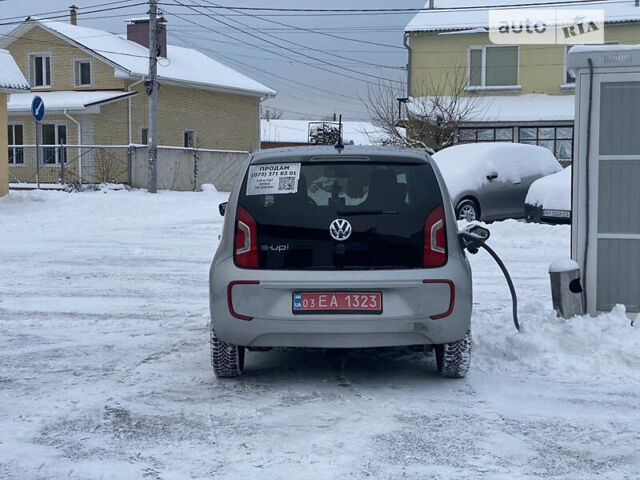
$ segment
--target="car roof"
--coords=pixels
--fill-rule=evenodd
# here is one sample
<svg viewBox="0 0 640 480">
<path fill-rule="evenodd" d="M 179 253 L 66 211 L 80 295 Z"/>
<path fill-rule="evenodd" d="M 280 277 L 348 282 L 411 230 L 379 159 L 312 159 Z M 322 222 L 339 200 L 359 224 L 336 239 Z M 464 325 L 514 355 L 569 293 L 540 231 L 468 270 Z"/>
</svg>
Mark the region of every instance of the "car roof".
<svg viewBox="0 0 640 480">
<path fill-rule="evenodd" d="M 398 147 L 362 146 L 346 145 L 343 151 L 339 152 L 334 146 L 320 145 L 318 146 L 308 146 L 288 147 L 260 150 L 256 151 L 251 158 L 251 164 L 264 163 L 297 162 L 326 159 L 334 160 L 353 160 L 351 159 L 378 161 L 405 163 L 428 163 L 428 157 L 424 151 L 403 149 Z"/>
</svg>

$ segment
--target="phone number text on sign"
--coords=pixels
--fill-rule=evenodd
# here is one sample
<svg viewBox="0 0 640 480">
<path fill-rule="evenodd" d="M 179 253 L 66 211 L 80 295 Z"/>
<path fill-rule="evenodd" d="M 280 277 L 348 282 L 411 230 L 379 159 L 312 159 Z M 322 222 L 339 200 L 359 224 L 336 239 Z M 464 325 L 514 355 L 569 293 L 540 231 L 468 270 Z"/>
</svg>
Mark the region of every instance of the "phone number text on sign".
<svg viewBox="0 0 640 480">
<path fill-rule="evenodd" d="M 246 195 L 252 195 L 278 194 L 297 193 L 298 181 L 300 173 L 300 163 L 292 163 L 288 164 L 273 164 L 253 165 L 249 167 Z"/>
</svg>

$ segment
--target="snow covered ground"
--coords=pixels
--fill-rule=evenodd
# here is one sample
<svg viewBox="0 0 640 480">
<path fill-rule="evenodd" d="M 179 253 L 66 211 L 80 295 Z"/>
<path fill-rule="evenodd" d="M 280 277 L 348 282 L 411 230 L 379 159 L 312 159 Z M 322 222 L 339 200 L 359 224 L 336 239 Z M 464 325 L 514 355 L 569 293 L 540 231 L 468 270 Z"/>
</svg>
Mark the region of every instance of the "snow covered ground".
<svg viewBox="0 0 640 480">
<path fill-rule="evenodd" d="M 86 193 L 14 192 L 0 200 L 0 479 L 355 478 L 514 479 L 640 479 L 640 328 L 631 326 L 621 310 L 596 319 L 557 320 L 551 310 L 547 267 L 552 260 L 568 256 L 570 228 L 508 221 L 490 225 L 491 243 L 511 270 L 520 296 L 522 333 L 516 333 L 511 323 L 509 293 L 498 269 L 484 252 L 470 258 L 474 270 L 473 367 L 466 380 L 443 380 L 436 374 L 434 359 L 403 349 L 380 351 L 286 351 L 248 354 L 245 375 L 237 381 L 215 380 L 209 364 L 208 337 L 207 273 L 222 225 L 216 206 L 226 195 L 210 191 L 200 193 L 107 191 Z"/>
</svg>

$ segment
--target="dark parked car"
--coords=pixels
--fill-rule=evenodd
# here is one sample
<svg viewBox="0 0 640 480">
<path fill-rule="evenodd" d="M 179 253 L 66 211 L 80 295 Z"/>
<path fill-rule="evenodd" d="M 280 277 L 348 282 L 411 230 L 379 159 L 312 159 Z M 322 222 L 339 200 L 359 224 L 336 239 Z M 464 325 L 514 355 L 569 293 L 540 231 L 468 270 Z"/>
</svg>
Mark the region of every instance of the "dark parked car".
<svg viewBox="0 0 640 480">
<path fill-rule="evenodd" d="M 458 219 L 490 221 L 512 218 L 518 219 L 525 218 L 525 199 L 532 183 L 541 178 L 561 171 L 562 167 L 553 155 L 545 148 L 532 145 L 512 143 L 487 143 L 454 145 L 432 155 L 445 180 Z"/>
</svg>

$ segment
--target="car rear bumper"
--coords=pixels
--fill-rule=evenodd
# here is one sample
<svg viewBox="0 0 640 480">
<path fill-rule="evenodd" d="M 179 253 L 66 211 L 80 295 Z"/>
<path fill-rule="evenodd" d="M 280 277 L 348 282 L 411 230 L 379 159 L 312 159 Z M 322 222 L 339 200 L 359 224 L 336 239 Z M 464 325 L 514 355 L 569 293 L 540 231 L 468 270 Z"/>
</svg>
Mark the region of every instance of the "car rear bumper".
<svg viewBox="0 0 640 480">
<path fill-rule="evenodd" d="M 232 261 L 219 263 L 211 270 L 210 297 L 212 323 L 219 338 L 231 344 L 258 347 L 293 347 L 358 348 L 442 343 L 462 339 L 469 328 L 472 296 L 470 272 L 466 261 L 450 259 L 449 264 L 444 268 L 383 271 L 289 271 L 247 270 L 234 268 Z M 292 310 L 293 291 L 358 291 L 381 292 L 383 312 L 379 314 L 346 313 L 294 314 Z"/>
</svg>

